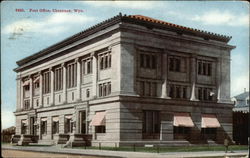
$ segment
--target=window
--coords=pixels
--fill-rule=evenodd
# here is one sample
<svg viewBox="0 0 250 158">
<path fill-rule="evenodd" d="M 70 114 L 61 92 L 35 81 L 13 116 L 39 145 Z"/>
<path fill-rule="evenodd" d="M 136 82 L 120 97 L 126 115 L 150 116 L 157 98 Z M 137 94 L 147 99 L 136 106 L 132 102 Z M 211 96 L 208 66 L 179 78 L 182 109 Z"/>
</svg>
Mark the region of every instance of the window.
<svg viewBox="0 0 250 158">
<path fill-rule="evenodd" d="M 246 102 L 247 105 L 249 105 L 249 99 L 247 99 Z"/>
<path fill-rule="evenodd" d="M 86 89 L 86 98 L 89 98 L 90 96 L 90 90 L 88 89 Z"/>
<path fill-rule="evenodd" d="M 173 56 L 169 58 L 169 71 L 180 72 L 181 72 L 181 58 L 179 57 L 173 57 Z"/>
<path fill-rule="evenodd" d="M 213 96 L 212 89 L 210 88 L 203 88 L 199 87 L 198 90 L 198 99 L 201 100 L 208 101 L 212 101 L 213 100 Z"/>
<path fill-rule="evenodd" d="M 95 133 L 106 133 L 106 127 L 104 126 L 95 126 Z"/>
<path fill-rule="evenodd" d="M 51 74 L 48 70 L 47 72 L 44 72 L 43 75 L 43 81 L 42 79 L 43 83 L 42 82 L 43 85 L 43 93 L 45 94 L 50 93 L 51 81 Z"/>
<path fill-rule="evenodd" d="M 34 85 L 34 89 L 39 89 L 39 82 L 35 82 Z"/>
<path fill-rule="evenodd" d="M 26 134 L 27 132 L 27 120 L 25 119 L 26 120 L 21 120 L 21 134 Z"/>
<path fill-rule="evenodd" d="M 47 121 L 41 121 L 41 134 L 47 134 Z"/>
<path fill-rule="evenodd" d="M 218 128 L 202 128 L 201 133 L 202 133 L 202 137 L 205 139 L 214 139 L 212 140 L 216 139 L 217 129 Z"/>
<path fill-rule="evenodd" d="M 28 110 L 30 106 L 30 100 L 28 99 L 26 100 L 24 100 L 24 110 Z"/>
<path fill-rule="evenodd" d="M 52 117 L 52 134 L 60 133 L 59 132 L 59 118 L 57 115 L 56 117 Z"/>
<path fill-rule="evenodd" d="M 74 92 L 72 92 L 72 100 L 74 100 Z"/>
<path fill-rule="evenodd" d="M 142 127 L 143 137 L 145 139 L 157 139 L 159 138 L 160 128 L 160 113 L 159 111 L 155 111 L 145 110 L 147 111 L 143 111 L 143 129 Z"/>
<path fill-rule="evenodd" d="M 92 57 L 90 58 L 86 58 L 81 61 L 81 68 L 83 76 L 84 75 L 93 73 L 92 72 Z"/>
<path fill-rule="evenodd" d="M 107 52 L 107 53 L 100 54 L 99 57 L 98 56 L 100 62 L 99 63 L 100 70 L 106 69 L 111 67 L 111 63 L 112 57 L 111 56 L 111 52 Z"/>
<path fill-rule="evenodd" d="M 47 97 L 47 104 L 49 104 L 49 97 Z"/>
<path fill-rule="evenodd" d="M 57 91 L 64 89 L 63 88 L 63 69 L 61 66 L 60 68 L 57 68 L 53 71 L 55 71 L 54 74 L 55 72 L 54 85 L 54 90 Z"/>
<path fill-rule="evenodd" d="M 24 85 L 24 90 L 27 91 L 29 91 L 30 87 L 31 86 L 27 85 L 25 87 Z"/>
<path fill-rule="evenodd" d="M 111 82 L 109 82 L 105 83 L 99 84 L 99 97 L 107 96 L 111 94 Z"/>
<path fill-rule="evenodd" d="M 59 95 L 58 98 L 59 104 L 61 101 L 61 95 Z"/>
<path fill-rule="evenodd" d="M 187 88 L 186 86 L 178 85 L 170 85 L 169 93 L 169 97 L 173 98 L 186 99 L 187 99 Z"/>
<path fill-rule="evenodd" d="M 174 126 L 174 139 L 188 139 L 190 135 L 191 128 L 190 127 L 186 127 L 178 126 L 179 127 Z"/>
<path fill-rule="evenodd" d="M 139 92 L 141 96 L 146 96 L 157 97 L 157 82 L 147 81 L 141 81 L 139 82 L 140 88 L 138 91 Z"/>
<path fill-rule="evenodd" d="M 39 100 L 37 98 L 36 103 L 37 108 L 39 105 Z"/>
<path fill-rule="evenodd" d="M 69 116 L 65 116 L 65 133 L 72 133 L 73 131 L 73 126 L 72 115 L 67 115 Z"/>
<path fill-rule="evenodd" d="M 212 74 L 212 63 L 208 61 L 200 60 L 198 60 L 198 65 L 197 63 L 198 67 L 198 74 L 201 75 L 211 76 Z"/>
<path fill-rule="evenodd" d="M 66 69 L 67 75 L 67 88 L 69 88 L 76 87 L 77 71 L 77 67 L 76 63 L 70 63 L 72 64 L 68 64 Z"/>
<path fill-rule="evenodd" d="M 140 67 L 145 68 L 152 69 L 156 69 L 157 61 L 156 62 L 157 58 L 155 54 L 140 54 Z"/>
</svg>

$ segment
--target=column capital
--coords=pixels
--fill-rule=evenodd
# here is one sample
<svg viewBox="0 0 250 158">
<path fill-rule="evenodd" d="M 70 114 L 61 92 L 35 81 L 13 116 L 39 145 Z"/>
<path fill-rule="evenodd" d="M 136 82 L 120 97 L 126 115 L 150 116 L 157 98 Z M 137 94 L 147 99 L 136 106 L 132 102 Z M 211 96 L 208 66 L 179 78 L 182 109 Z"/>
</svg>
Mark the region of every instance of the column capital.
<svg viewBox="0 0 250 158">
<path fill-rule="evenodd" d="M 95 52 L 91 52 L 90 55 L 90 57 L 96 57 L 97 53 Z"/>
<path fill-rule="evenodd" d="M 78 56 L 75 60 L 75 62 L 80 62 L 81 60 L 80 56 L 79 58 Z"/>
<path fill-rule="evenodd" d="M 61 67 L 66 67 L 67 66 L 66 62 L 65 62 L 61 64 Z"/>
</svg>

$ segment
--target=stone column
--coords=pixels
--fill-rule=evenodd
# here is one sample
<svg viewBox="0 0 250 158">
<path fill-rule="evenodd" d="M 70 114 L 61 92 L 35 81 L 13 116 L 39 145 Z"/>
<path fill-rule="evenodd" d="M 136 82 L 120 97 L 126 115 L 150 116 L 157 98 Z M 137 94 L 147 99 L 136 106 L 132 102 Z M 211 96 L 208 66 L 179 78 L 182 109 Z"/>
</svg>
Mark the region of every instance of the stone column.
<svg viewBox="0 0 250 158">
<path fill-rule="evenodd" d="M 81 74 L 82 76 L 81 71 L 81 61 L 78 57 L 76 60 L 77 68 L 77 93 L 76 97 L 77 101 L 81 101 Z"/>
<path fill-rule="evenodd" d="M 17 94 L 16 107 L 16 111 L 20 111 L 21 107 L 21 101 L 22 103 L 21 97 L 21 93 L 22 87 L 21 89 L 22 85 L 20 75 L 18 75 L 16 79 L 17 83 L 17 88 L 16 86 L 17 90 Z"/>
<path fill-rule="evenodd" d="M 30 86 L 30 108 L 33 109 L 33 80 L 32 76 L 29 76 L 30 80 L 30 84 L 29 82 Z"/>
<path fill-rule="evenodd" d="M 21 111 L 23 109 L 24 99 L 23 101 L 24 96 L 23 89 L 23 82 L 21 77 L 20 81 L 20 85 L 21 83 L 20 88 L 20 107 Z"/>
<path fill-rule="evenodd" d="M 221 58 L 217 58 L 216 71 L 216 81 L 217 95 L 217 101 L 220 102 L 221 96 L 220 98 L 221 93 L 220 95 L 221 83 Z"/>
<path fill-rule="evenodd" d="M 54 72 L 52 68 L 50 68 L 51 76 L 51 88 L 50 86 L 51 90 L 50 93 L 51 91 L 50 98 L 50 105 L 54 105 Z"/>
<path fill-rule="evenodd" d="M 197 76 L 196 69 L 196 56 L 191 56 L 191 67 L 190 76 L 191 86 L 192 84 L 191 91 L 191 95 L 190 100 L 193 101 L 197 101 L 195 93 L 196 85 L 195 87 L 196 81 L 196 74 Z"/>
<path fill-rule="evenodd" d="M 39 107 L 43 107 L 43 83 L 42 72 L 39 72 L 39 93 L 40 101 L 39 99 L 40 103 L 39 101 Z"/>
<path fill-rule="evenodd" d="M 66 69 L 66 64 L 64 64 L 66 63 L 62 64 L 63 70 L 63 103 L 67 103 L 67 83 L 66 76 L 67 78 Z"/>
<path fill-rule="evenodd" d="M 97 93 L 98 84 L 97 86 L 98 74 L 98 67 L 97 56 L 94 51 L 93 53 L 92 51 L 91 56 L 93 60 L 93 64 L 92 62 L 93 67 L 92 72 L 93 72 L 92 81 L 93 81 L 92 86 L 92 93 L 94 98 L 97 97 L 98 94 Z"/>
<path fill-rule="evenodd" d="M 167 83 L 168 67 L 167 68 L 168 62 L 167 54 L 166 52 L 161 56 L 163 57 L 162 60 L 162 80 L 163 78 L 162 91 L 161 98 L 168 98 L 168 99 L 171 97 L 168 97 L 168 92 Z"/>
</svg>

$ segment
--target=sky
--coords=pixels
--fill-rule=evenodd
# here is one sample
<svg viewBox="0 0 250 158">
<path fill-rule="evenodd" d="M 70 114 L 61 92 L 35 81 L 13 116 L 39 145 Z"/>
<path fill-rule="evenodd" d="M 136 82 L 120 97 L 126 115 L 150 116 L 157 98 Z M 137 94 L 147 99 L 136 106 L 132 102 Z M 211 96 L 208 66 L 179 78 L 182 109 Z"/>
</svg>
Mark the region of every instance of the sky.
<svg viewBox="0 0 250 158">
<path fill-rule="evenodd" d="M 15 125 L 15 118 L 13 113 L 16 107 L 16 73 L 12 70 L 17 67 L 16 61 L 20 60 L 64 39 L 100 22 L 119 14 L 120 13 L 130 15 L 143 15 L 162 20 L 172 23 L 225 35 L 233 37 L 228 44 L 236 46 L 231 53 L 231 97 L 243 92 L 245 87 L 249 91 L 249 5 L 247 2 L 235 1 L 146 1 L 135 1 L 131 2 L 125 1 L 72 1 L 7 1 L 1 3 L 1 114 L 2 128 L 6 128 Z M 71 10 L 71 12 L 63 13 L 52 11 L 55 10 Z"/>
</svg>

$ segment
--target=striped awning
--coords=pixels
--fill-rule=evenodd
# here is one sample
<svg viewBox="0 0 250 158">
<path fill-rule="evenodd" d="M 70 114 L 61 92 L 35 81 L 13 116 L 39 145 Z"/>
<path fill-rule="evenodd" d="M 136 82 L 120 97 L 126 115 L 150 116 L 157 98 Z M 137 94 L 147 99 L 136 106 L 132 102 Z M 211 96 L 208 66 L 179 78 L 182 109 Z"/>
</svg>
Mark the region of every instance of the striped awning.
<svg viewBox="0 0 250 158">
<path fill-rule="evenodd" d="M 92 126 L 100 126 L 105 125 L 105 120 L 106 112 L 104 111 L 102 112 L 96 112 L 96 113 L 92 120 L 90 124 Z"/>
<path fill-rule="evenodd" d="M 175 112 L 174 117 L 173 125 L 177 127 L 194 127 L 194 124 L 189 113 L 176 113 Z"/>
<path fill-rule="evenodd" d="M 204 128 L 216 128 L 220 127 L 220 124 L 216 116 L 212 114 L 203 114 L 202 116 L 202 120 L 201 127 Z"/>
</svg>

